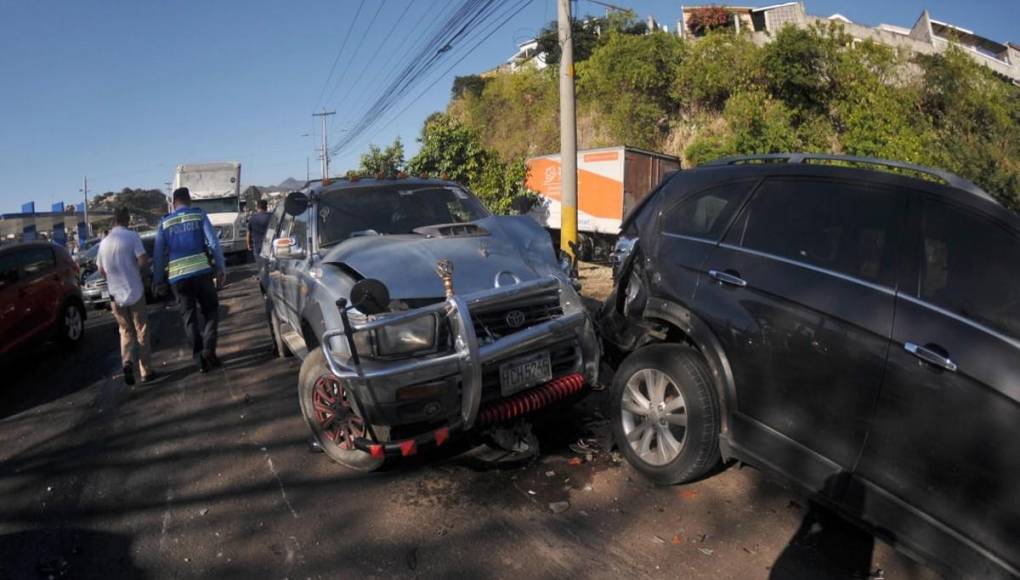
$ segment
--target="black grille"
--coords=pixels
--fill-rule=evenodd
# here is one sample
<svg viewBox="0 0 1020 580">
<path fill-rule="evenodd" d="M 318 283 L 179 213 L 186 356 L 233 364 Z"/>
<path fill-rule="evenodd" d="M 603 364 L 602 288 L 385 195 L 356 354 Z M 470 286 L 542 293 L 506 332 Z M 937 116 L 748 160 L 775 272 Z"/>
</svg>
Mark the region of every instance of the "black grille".
<svg viewBox="0 0 1020 580">
<path fill-rule="evenodd" d="M 580 358 L 580 352 L 574 340 L 570 339 L 563 342 L 558 343 L 544 349 L 535 350 L 521 356 L 522 358 L 547 349 L 550 354 L 553 379 L 564 376 L 577 370 L 577 363 Z M 500 397 L 500 367 L 507 360 L 502 360 L 484 365 L 482 371 L 482 401 L 488 401 Z"/>
<path fill-rule="evenodd" d="M 525 303 L 516 303 L 509 307 L 502 307 L 498 309 L 471 311 L 475 332 L 479 340 L 483 343 L 494 340 L 521 330 L 558 317 L 564 314 L 557 295 L 546 295 Z"/>
</svg>

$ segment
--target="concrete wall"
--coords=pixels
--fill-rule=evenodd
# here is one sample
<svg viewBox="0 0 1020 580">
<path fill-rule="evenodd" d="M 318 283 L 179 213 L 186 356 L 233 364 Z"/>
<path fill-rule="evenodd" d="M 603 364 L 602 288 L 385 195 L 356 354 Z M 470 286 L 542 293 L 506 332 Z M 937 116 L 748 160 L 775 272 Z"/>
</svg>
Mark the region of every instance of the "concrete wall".
<svg viewBox="0 0 1020 580">
<path fill-rule="evenodd" d="M 791 25 L 799 27 L 805 26 L 806 18 L 806 13 L 802 3 L 797 3 L 778 7 L 765 11 L 765 22 L 767 31 L 777 32 L 787 25 Z"/>
</svg>

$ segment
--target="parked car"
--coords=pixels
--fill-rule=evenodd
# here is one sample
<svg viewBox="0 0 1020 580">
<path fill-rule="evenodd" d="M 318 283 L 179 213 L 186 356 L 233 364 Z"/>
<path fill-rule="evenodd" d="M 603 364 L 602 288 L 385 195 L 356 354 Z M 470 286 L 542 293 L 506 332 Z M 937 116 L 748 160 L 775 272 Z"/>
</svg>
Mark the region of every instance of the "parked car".
<svg viewBox="0 0 1020 580">
<path fill-rule="evenodd" d="M 81 342 L 84 335 L 85 310 L 78 282 L 78 268 L 65 249 L 47 242 L 28 242 L 0 248 L 0 357 L 33 340 L 53 338 L 66 346 L 73 346 Z"/>
<path fill-rule="evenodd" d="M 294 353 L 302 358 L 298 389 L 302 412 L 315 439 L 332 460 L 358 470 L 377 469 L 387 456 L 408 456 L 427 445 L 440 445 L 464 431 L 482 432 L 521 415 L 570 398 L 594 380 L 600 358 L 594 328 L 569 277 L 561 268 L 547 233 L 528 217 L 493 217 L 470 191 L 447 181 L 408 179 L 317 182 L 291 195 L 275 210 L 262 252 L 268 258 L 260 279 L 269 323 L 278 354 Z"/>
<path fill-rule="evenodd" d="M 614 434 L 625 457 L 651 480 L 665 484 L 690 481 L 708 474 L 721 458 L 748 462 L 813 494 L 815 498 L 954 576 L 996 577 L 1020 574 L 1020 368 L 1020 219 L 971 183 L 941 170 L 866 158 L 791 154 L 724 159 L 671 177 L 624 221 L 617 288 L 599 318 L 609 349 L 624 356 L 612 386 Z"/>
<path fill-rule="evenodd" d="M 98 271 L 96 262 L 99 246 L 97 245 L 79 257 L 78 261 L 83 269 L 81 286 L 84 300 L 87 305 L 97 310 L 109 309 L 111 300 L 106 279 Z M 144 248 L 150 259 L 149 264 L 141 271 L 146 300 L 151 304 L 155 299 L 151 292 L 152 270 L 152 259 L 154 251 L 156 232 L 146 232 L 140 234 Z"/>
</svg>

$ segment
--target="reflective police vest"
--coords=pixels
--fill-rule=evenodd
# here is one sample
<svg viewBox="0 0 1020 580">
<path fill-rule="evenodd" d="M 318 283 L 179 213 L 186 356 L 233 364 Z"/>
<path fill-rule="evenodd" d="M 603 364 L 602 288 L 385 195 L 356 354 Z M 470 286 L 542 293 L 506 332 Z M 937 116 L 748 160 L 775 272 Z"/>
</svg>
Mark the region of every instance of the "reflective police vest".
<svg viewBox="0 0 1020 580">
<path fill-rule="evenodd" d="M 213 271 L 206 250 L 206 237 L 204 226 L 207 219 L 203 211 L 197 208 L 183 207 L 163 217 L 160 223 L 157 236 L 163 236 L 166 244 L 169 256 L 168 274 L 169 282 L 174 283 L 186 278 Z"/>
</svg>

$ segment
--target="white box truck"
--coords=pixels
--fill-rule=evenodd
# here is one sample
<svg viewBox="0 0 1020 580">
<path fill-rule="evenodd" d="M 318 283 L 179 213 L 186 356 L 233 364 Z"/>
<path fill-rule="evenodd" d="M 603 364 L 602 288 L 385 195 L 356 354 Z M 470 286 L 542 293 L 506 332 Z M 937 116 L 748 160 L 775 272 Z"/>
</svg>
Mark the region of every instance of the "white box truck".
<svg viewBox="0 0 1020 580">
<path fill-rule="evenodd" d="M 213 162 L 215 163 L 183 164 L 177 166 L 173 182 L 173 188 L 185 187 L 189 189 L 193 207 L 198 207 L 205 211 L 217 234 L 225 256 L 238 258 L 243 262 L 246 257 L 247 243 L 246 215 L 240 198 L 240 162 Z"/>
<path fill-rule="evenodd" d="M 657 185 L 666 174 L 680 169 L 680 160 L 672 156 L 625 146 L 612 147 L 577 151 L 578 235 L 578 257 L 583 260 L 604 261 L 615 242 L 624 215 Z M 560 155 L 555 154 L 527 159 L 528 174 L 526 184 L 529 189 L 539 194 L 540 202 L 531 210 L 531 215 L 557 239 L 561 223 L 561 174 Z"/>
</svg>

